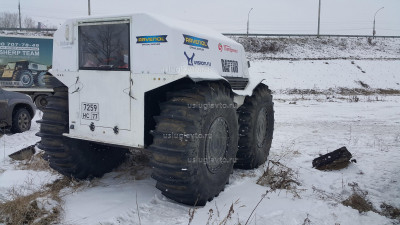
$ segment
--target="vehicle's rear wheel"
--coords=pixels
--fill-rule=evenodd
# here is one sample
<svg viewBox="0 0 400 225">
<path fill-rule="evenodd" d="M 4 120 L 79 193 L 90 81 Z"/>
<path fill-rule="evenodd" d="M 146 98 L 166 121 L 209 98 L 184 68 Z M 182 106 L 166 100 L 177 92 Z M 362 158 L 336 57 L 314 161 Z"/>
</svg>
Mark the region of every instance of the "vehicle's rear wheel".
<svg viewBox="0 0 400 225">
<path fill-rule="evenodd" d="M 271 92 L 266 85 L 260 84 L 253 92 L 252 96 L 248 96 L 246 97 L 243 105 L 237 110 L 239 115 L 239 143 L 237 157 L 238 159 L 235 165 L 235 168 L 248 169 L 256 168 L 262 164 L 267 160 L 271 146 L 273 136 L 274 122 L 274 115 L 272 97 Z"/>
<path fill-rule="evenodd" d="M 43 119 L 37 122 L 41 124 L 40 132 L 35 135 L 42 137 L 38 147 L 45 151 L 47 160 L 49 161 L 50 167 L 64 175 L 78 179 L 82 179 L 94 177 L 99 177 L 110 171 L 117 166 L 124 160 L 127 150 L 122 148 L 112 147 L 105 146 L 87 141 L 79 140 L 68 138 L 61 134 L 68 133 L 68 87 L 54 87 L 55 95 L 47 97 L 48 104 L 43 111 Z"/>
<path fill-rule="evenodd" d="M 20 81 L 22 85 L 22 86 L 27 87 L 31 87 L 33 85 L 34 81 L 34 80 L 33 76 L 31 72 L 27 70 L 21 70 L 23 71 L 18 71 L 15 73 L 15 77 L 14 80 L 16 81 Z"/>
<path fill-rule="evenodd" d="M 46 107 L 47 103 L 47 98 L 46 100 L 47 95 L 39 95 L 35 98 L 34 102 L 36 106 L 39 110 L 43 110 Z"/>
<path fill-rule="evenodd" d="M 46 72 L 47 71 L 43 71 L 38 74 L 37 75 L 35 79 L 35 85 L 40 87 L 44 87 L 45 85 L 44 76 L 45 78 Z"/>
<path fill-rule="evenodd" d="M 12 122 L 11 132 L 14 133 L 20 133 L 29 130 L 31 126 L 31 121 L 32 119 L 30 114 L 27 109 L 23 108 L 19 108 L 13 113 Z"/>
<path fill-rule="evenodd" d="M 187 89 L 173 92 L 168 94 L 168 100 L 160 105 L 161 111 L 160 115 L 155 118 L 157 123 L 156 128 L 152 133 L 154 137 L 151 147 L 153 171 L 152 176 L 157 182 L 156 187 L 167 197 L 181 203 L 191 205 L 205 205 L 207 201 L 211 200 L 221 192 L 228 181 L 233 168 L 237 150 L 238 132 L 237 116 L 232 98 L 231 90 L 218 83 L 205 83 L 194 85 Z"/>
</svg>

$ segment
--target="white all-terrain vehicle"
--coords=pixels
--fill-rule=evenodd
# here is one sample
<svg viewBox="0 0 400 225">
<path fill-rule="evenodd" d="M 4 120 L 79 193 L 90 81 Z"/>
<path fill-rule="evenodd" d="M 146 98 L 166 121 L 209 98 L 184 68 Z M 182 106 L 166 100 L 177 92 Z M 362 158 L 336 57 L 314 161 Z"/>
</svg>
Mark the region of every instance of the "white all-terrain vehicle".
<svg viewBox="0 0 400 225">
<path fill-rule="evenodd" d="M 40 131 L 37 135 L 41 137 L 40 148 L 44 150 L 52 168 L 67 176 L 82 179 L 101 176 L 115 167 L 123 160 L 128 149 L 138 148 L 147 149 L 151 152 L 152 177 L 157 181 L 157 188 L 166 196 L 181 203 L 192 205 L 203 205 L 221 192 L 228 181 L 233 168 L 252 169 L 264 163 L 267 159 L 273 136 L 274 115 L 271 91 L 259 80 L 249 79 L 248 62 L 242 45 L 212 30 L 184 22 L 147 14 L 135 14 L 126 16 L 104 17 L 91 17 L 68 20 L 57 31 L 54 36 L 53 68 L 45 78 L 49 85 L 56 85 L 54 96 L 48 97 L 48 104 L 44 111 Z"/>
</svg>

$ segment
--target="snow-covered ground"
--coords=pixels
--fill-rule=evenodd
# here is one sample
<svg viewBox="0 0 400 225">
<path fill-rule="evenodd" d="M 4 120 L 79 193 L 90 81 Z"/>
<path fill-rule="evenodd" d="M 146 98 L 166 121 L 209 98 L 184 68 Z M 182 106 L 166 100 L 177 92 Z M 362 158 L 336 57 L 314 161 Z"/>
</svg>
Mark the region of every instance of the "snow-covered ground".
<svg viewBox="0 0 400 225">
<path fill-rule="evenodd" d="M 268 195 L 258 207 L 250 224 L 301 224 L 308 217 L 312 224 L 390 224 L 390 220 L 372 212 L 361 214 L 332 200 L 321 199 L 319 195 L 313 191 L 313 187 L 331 194 L 343 196 L 343 200 L 351 194 L 351 189 L 347 184 L 356 182 L 362 190 L 368 191 L 368 197 L 377 209 L 382 201 L 400 208 L 400 176 L 398 172 L 400 156 L 400 113 L 400 98 L 396 97 L 384 101 L 351 103 L 344 101 L 332 102 L 309 100 L 301 100 L 294 104 L 280 100 L 275 102 L 276 123 L 271 158 L 277 158 L 289 151 L 288 157 L 283 159 L 283 163 L 298 171 L 298 179 L 301 183 L 300 200 L 284 190 Z M 155 187 L 155 181 L 150 178 L 150 168 L 145 165 L 138 171 L 129 171 L 130 167 L 126 165 L 115 172 L 110 173 L 99 179 L 85 183 L 83 188 L 64 197 L 64 218 L 62 224 L 139 224 L 138 213 L 142 224 L 187 224 L 189 220 L 188 212 L 190 208 L 173 202 L 165 198 Z M 227 214 L 232 202 L 235 212 L 227 224 L 244 223 L 257 203 L 268 188 L 256 184 L 257 179 L 263 174 L 264 167 L 251 171 L 236 170 L 231 177 L 231 182 L 219 196 L 205 206 L 196 210 L 192 224 L 206 224 L 211 208 L 214 213 L 211 224 L 219 224 Z M 311 168 L 311 161 L 319 154 L 323 154 L 342 146 L 347 146 L 357 160 L 357 164 L 352 164 L 346 169 L 330 172 L 322 172 Z M 0 175 L 1 193 L 5 193 L 5 189 L 19 182 L 23 182 L 28 178 L 42 180 L 36 182 L 52 182 L 54 175 L 49 172 L 22 171 L 14 169 L 9 159 L 2 159 L 2 168 L 7 169 Z M 8 136 L 2 138 L 1 142 L 11 143 L 12 139 L 30 145 L 37 140 L 27 133 L 24 138 Z M 19 148 L 6 143 L 6 151 Z M 36 132 L 38 128 L 34 126 L 31 132 Z"/>
<path fill-rule="evenodd" d="M 375 60 L 388 59 L 400 59 L 400 39 L 396 38 L 378 38 L 374 39 L 368 38 L 355 38 L 333 37 L 322 37 L 318 38 L 300 37 L 243 37 L 232 37 L 244 46 L 248 54 L 248 58 L 253 59 L 292 59 L 296 60 L 303 59 L 371 59 Z"/>
<path fill-rule="evenodd" d="M 247 224 L 392 224 L 397 222 L 373 212 L 361 213 L 340 203 L 352 194 L 355 183 L 363 191 L 369 193 L 365 196 L 379 212 L 382 202 L 400 208 L 400 103 L 400 95 L 381 95 L 365 96 L 359 93 L 357 102 L 353 96 L 344 96 L 333 92 L 321 95 L 288 95 L 286 90 L 301 89 L 326 90 L 330 88 L 400 89 L 400 60 L 354 60 L 313 60 L 296 61 L 284 60 L 267 61 L 259 60 L 252 63 L 251 74 L 265 78 L 275 92 L 275 132 L 270 158 L 276 160 L 293 169 L 300 184 L 296 189 L 297 197 L 291 191 L 281 190 L 267 194 L 255 210 Z M 150 177 L 151 169 L 147 163 L 131 160 L 102 178 L 90 181 L 82 181 L 78 188 L 66 187 L 59 193 L 63 201 L 62 224 L 188 224 L 193 208 L 176 203 L 164 197 L 155 187 L 155 181 Z M 221 224 L 232 206 L 234 211 L 226 220 L 228 224 L 245 224 L 254 208 L 269 188 L 256 183 L 266 168 L 266 164 L 258 169 L 247 171 L 237 170 L 231 175 L 230 182 L 222 193 L 204 207 L 195 208 L 191 224 Z M 49 170 L 34 170 L 20 166 L 26 162 L 14 162 L 6 155 L 35 143 L 40 139 L 34 135 L 39 129 L 38 124 L 33 123 L 32 130 L 21 134 L 7 135 L 0 138 L 0 202 L 9 199 L 8 192 L 13 187 L 22 187 L 28 193 L 52 182 L 61 176 Z M 313 169 L 311 163 L 314 158 L 343 146 L 346 146 L 353 155 L 357 162 L 342 170 L 325 172 Z M 34 120 L 42 118 L 39 111 Z M 359 80 L 371 88 L 362 87 Z"/>
<path fill-rule="evenodd" d="M 339 204 L 335 201 L 323 199 L 313 191 L 313 187 L 331 194 L 343 196 L 343 200 L 351 194 L 351 188 L 347 184 L 356 182 L 362 190 L 368 191 L 368 196 L 376 208 L 383 202 L 400 207 L 400 176 L 398 172 L 400 156 L 400 130 L 399 97 L 389 101 L 375 102 L 350 103 L 343 101 L 337 102 L 299 101 L 295 104 L 279 101 L 275 102 L 276 126 L 271 154 L 271 158 L 278 158 L 285 152 L 291 152 L 283 162 L 298 171 L 298 178 L 301 183 L 300 200 L 284 190 L 267 195 L 255 212 L 250 224 L 302 224 L 308 216 L 312 224 L 391 224 L 390 220 L 372 212 L 361 214 L 356 210 Z M 94 181 L 94 186 L 86 188 L 65 198 L 65 224 L 139 224 L 139 216 L 142 224 L 187 224 L 189 220 L 189 207 L 175 203 L 163 197 L 155 187 L 155 182 L 148 176 L 136 180 L 125 172 L 108 173 L 104 178 Z M 244 224 L 257 203 L 268 188 L 256 184 L 257 179 L 262 175 L 264 167 L 251 171 L 236 170 L 232 176 L 230 183 L 220 195 L 207 205 L 196 210 L 192 224 L 207 224 L 211 208 L 214 214 L 210 224 L 219 224 L 227 214 L 232 204 L 235 212 L 227 224 Z M 320 154 L 324 154 L 341 146 L 347 146 L 357 160 L 357 164 L 351 164 L 348 168 L 339 171 L 323 172 L 311 168 L 311 160 Z"/>
<path fill-rule="evenodd" d="M 261 77 L 266 80 L 270 88 L 276 92 L 288 89 L 304 89 L 325 90 L 331 88 L 363 88 L 359 81 L 373 89 L 400 89 L 400 78 L 399 74 L 400 68 L 400 60 L 309 60 L 294 61 L 286 60 L 258 60 L 251 63 L 250 74 Z"/>
</svg>

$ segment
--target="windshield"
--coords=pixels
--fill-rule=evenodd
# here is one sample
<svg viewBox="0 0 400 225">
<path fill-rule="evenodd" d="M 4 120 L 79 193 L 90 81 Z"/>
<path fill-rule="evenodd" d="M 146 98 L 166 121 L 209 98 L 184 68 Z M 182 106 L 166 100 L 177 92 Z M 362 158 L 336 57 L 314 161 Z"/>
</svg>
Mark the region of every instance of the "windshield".
<svg viewBox="0 0 400 225">
<path fill-rule="evenodd" d="M 10 69 L 14 70 L 15 68 L 16 63 L 8 63 L 6 67 L 6 69 Z"/>
<path fill-rule="evenodd" d="M 105 24 L 99 25 L 79 26 L 79 69 L 96 70 L 130 70 L 129 49 L 129 23 L 122 23 L 118 24 Z"/>
</svg>

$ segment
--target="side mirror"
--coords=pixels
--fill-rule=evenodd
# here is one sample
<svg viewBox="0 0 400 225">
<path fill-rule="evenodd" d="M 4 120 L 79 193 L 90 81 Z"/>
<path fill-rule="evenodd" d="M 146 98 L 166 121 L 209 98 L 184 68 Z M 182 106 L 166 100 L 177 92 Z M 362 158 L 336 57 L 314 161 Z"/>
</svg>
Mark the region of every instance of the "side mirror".
<svg viewBox="0 0 400 225">
<path fill-rule="evenodd" d="M 251 61 L 247 61 L 248 67 L 249 69 L 251 67 L 250 62 Z"/>
</svg>

